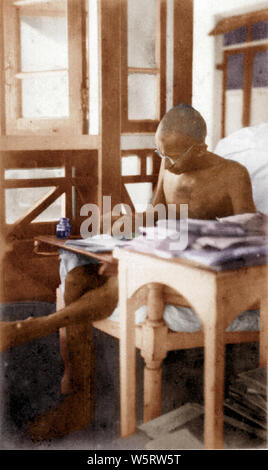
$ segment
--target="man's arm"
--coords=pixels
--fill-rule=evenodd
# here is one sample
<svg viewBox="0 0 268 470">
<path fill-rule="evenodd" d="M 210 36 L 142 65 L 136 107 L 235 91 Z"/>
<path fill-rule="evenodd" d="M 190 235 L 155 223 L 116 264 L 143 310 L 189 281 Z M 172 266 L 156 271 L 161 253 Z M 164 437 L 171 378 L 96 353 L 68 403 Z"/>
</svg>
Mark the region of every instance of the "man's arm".
<svg viewBox="0 0 268 470">
<path fill-rule="evenodd" d="M 165 199 L 163 186 L 164 172 L 165 162 L 166 161 L 162 160 L 159 172 L 157 186 L 156 184 L 156 189 L 154 194 L 152 202 L 152 206 L 156 206 L 158 203 L 162 203 L 165 204 Z"/>
<path fill-rule="evenodd" d="M 252 190 L 252 186 L 249 174 L 245 167 L 237 163 L 235 163 L 231 169 L 229 180 L 230 195 L 232 200 L 233 210 L 234 215 L 244 213 L 253 213 L 257 211 L 253 198 Z"/>
<path fill-rule="evenodd" d="M 151 204 L 154 208 L 159 203 L 165 204 L 165 200 L 163 188 L 164 163 L 164 161 L 162 161 L 159 172 L 158 179 L 156 187 Z M 112 227 L 114 223 L 124 215 L 122 214 L 118 216 L 113 216 L 109 213 L 106 214 L 101 216 L 100 225 L 100 233 L 105 233 L 104 227 L 108 228 L 107 227 L 107 222 L 111 222 Z M 146 214 L 148 211 L 144 212 L 139 214 L 139 220 L 141 221 L 141 225 L 146 225 Z M 135 223 L 135 213 L 132 213 L 131 218 L 132 222 Z"/>
<path fill-rule="evenodd" d="M 163 160 L 160 168 L 157 185 L 153 198 L 152 203 L 151 203 L 153 207 L 160 203 L 165 204 L 165 200 L 163 188 L 164 163 Z M 108 276 L 108 277 L 117 275 L 117 265 L 111 258 L 111 262 L 102 263 L 99 270 L 99 274 L 102 275 Z M 139 217 L 140 224 L 144 226 L 146 225 L 146 215 L 149 211 L 146 211 L 139 215 L 143 217 Z M 135 214 L 132 214 L 132 222 L 136 229 L 135 220 Z M 157 211 L 154 214 L 154 223 L 157 219 Z M 113 223 L 121 217 L 117 217 L 112 220 L 112 224 Z M 103 220 L 105 216 L 102 216 L 102 222 L 101 227 L 103 227 Z"/>
</svg>

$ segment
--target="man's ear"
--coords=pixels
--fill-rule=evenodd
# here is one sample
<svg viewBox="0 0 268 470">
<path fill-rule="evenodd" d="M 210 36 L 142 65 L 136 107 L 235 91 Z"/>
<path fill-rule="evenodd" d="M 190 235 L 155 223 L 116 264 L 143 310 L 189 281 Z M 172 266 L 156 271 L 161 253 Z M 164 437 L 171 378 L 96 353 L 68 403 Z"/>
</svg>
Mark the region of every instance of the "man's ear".
<svg viewBox="0 0 268 470">
<path fill-rule="evenodd" d="M 202 153 L 206 151 L 207 149 L 207 144 L 205 142 L 202 142 L 198 143 L 194 145 L 194 149 L 200 153 Z"/>
</svg>

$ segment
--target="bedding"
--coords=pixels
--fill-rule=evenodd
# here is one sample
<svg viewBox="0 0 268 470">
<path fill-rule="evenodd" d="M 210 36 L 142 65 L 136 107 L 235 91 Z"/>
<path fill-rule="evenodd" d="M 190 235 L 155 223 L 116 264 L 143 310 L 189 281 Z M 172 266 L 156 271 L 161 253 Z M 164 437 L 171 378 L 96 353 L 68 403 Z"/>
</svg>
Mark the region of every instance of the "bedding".
<svg viewBox="0 0 268 470">
<path fill-rule="evenodd" d="M 163 318 L 169 329 L 176 332 L 194 332 L 200 330 L 202 327 L 201 323 L 198 317 L 192 309 L 185 307 L 179 307 L 167 304 L 164 311 Z M 74 267 L 92 263 L 97 263 L 98 261 L 72 252 L 68 252 L 65 250 L 60 250 L 60 268 L 61 288 L 64 293 L 65 280 L 69 270 L 73 269 Z M 258 310 L 249 310 L 240 313 L 236 319 L 228 326 L 227 331 L 259 331 L 259 321 L 260 316 Z M 135 320 L 136 324 L 141 324 L 146 319 L 146 306 L 144 305 L 135 312 Z M 111 320 L 117 322 L 119 321 L 119 309 L 117 306 L 109 318 Z"/>
</svg>

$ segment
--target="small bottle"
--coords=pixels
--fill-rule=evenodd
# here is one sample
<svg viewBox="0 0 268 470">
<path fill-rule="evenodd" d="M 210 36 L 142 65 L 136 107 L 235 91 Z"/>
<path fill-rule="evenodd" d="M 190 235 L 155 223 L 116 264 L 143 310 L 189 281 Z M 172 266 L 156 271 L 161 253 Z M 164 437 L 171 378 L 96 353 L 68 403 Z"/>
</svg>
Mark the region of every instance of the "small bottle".
<svg viewBox="0 0 268 470">
<path fill-rule="evenodd" d="M 67 238 L 71 233 L 71 225 L 69 219 L 65 217 L 61 218 L 60 218 L 59 222 L 56 226 L 56 237 L 59 238 Z"/>
</svg>

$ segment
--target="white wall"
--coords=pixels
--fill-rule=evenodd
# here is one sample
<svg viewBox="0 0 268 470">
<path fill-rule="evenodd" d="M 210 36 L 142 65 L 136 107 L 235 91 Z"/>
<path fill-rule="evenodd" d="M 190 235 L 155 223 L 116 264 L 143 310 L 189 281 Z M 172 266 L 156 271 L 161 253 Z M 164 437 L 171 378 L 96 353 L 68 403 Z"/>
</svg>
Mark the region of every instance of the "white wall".
<svg viewBox="0 0 268 470">
<path fill-rule="evenodd" d="M 193 66 L 193 106 L 200 111 L 206 120 L 208 129 L 207 143 L 210 150 L 214 149 L 220 137 L 221 119 L 221 72 L 215 69 L 215 64 L 221 63 L 221 44 L 222 38 L 208 35 L 220 19 L 226 17 L 263 9 L 267 7 L 267 1 L 261 0 L 194 0 L 194 43 Z"/>
</svg>

